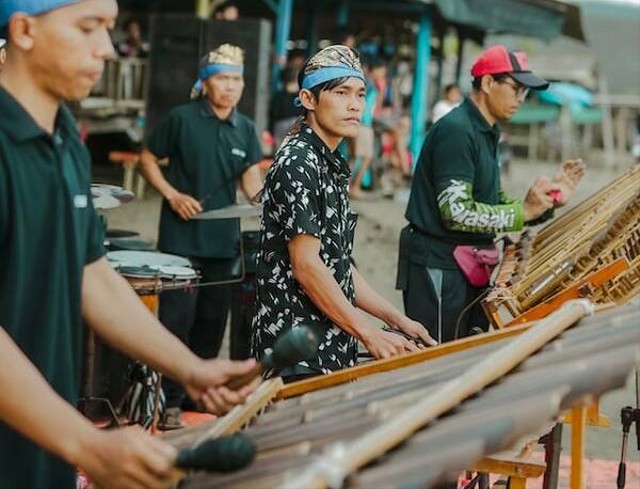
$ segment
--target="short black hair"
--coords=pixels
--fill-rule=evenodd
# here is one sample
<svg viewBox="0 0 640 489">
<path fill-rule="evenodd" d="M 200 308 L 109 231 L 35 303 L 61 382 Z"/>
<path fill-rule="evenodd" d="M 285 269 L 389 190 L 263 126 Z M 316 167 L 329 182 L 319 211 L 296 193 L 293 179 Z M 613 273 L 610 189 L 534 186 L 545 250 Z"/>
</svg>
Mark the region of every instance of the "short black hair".
<svg viewBox="0 0 640 489">
<path fill-rule="evenodd" d="M 496 82 L 500 82 L 510 77 L 509 73 L 501 73 L 497 74 L 492 74 L 488 76 L 491 76 Z M 481 88 L 481 84 L 483 76 L 487 76 L 488 75 L 483 75 L 478 77 L 477 77 L 472 80 L 472 86 L 474 90 L 480 90 Z M 445 89 L 445 93 L 447 91 L 446 87 Z"/>
<path fill-rule="evenodd" d="M 349 77 L 343 77 L 335 79 L 329 80 L 313 87 L 308 90 L 313 94 L 313 95 L 316 100 L 319 100 L 320 94 L 323 91 L 328 91 L 332 90 L 347 81 Z M 299 86 L 302 87 L 302 79 L 304 78 L 302 75 L 302 69 L 298 77 Z M 303 116 L 306 116 L 307 110 L 302 106 Z"/>
</svg>

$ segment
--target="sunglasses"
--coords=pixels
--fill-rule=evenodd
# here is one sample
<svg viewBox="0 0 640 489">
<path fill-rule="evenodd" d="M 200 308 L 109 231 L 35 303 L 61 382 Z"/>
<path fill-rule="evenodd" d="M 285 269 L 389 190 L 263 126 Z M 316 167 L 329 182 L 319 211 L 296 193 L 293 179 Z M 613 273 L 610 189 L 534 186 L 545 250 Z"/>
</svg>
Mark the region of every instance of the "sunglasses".
<svg viewBox="0 0 640 489">
<path fill-rule="evenodd" d="M 514 81 L 513 83 L 510 82 L 511 78 L 501 79 L 494 79 L 497 83 L 509 85 L 513 90 L 517 98 L 522 99 L 526 98 L 530 90 L 530 88 L 526 86 L 520 84 Z"/>
</svg>

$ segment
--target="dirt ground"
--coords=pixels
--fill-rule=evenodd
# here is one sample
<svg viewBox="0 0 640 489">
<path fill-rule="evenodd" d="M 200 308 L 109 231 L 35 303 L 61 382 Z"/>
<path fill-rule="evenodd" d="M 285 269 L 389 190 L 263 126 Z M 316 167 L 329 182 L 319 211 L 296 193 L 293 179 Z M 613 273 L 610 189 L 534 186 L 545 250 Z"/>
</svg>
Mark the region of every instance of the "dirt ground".
<svg viewBox="0 0 640 489">
<path fill-rule="evenodd" d="M 398 236 L 401 228 L 405 225 L 404 214 L 407 192 L 398 192 L 395 199 L 385 199 L 374 195 L 372 200 L 353 202 L 353 208 L 360 214 L 356 236 L 354 258 L 360 271 L 373 287 L 398 307 L 402 309 L 402 297 L 395 287 Z M 595 469 L 595 459 L 619 462 L 621 441 L 620 409 L 624 406 L 635 405 L 635 383 L 630 380 L 627 388 L 610 394 L 601 400 L 602 411 L 611 421 L 611 428 L 589 428 L 587 437 L 586 452 L 587 459 L 594 460 L 592 465 Z M 152 191 L 148 191 L 145 199 L 136 201 L 116 209 L 105 211 L 110 228 L 122 228 L 138 231 L 143 239 L 155 241 L 159 214 L 159 197 Z M 604 167 L 598 162 L 602 159 L 596 154 L 591 161 L 587 160 L 588 173 L 575 195 L 573 202 L 577 203 L 593 193 L 630 167 L 631 163 L 623 158 L 616 167 Z M 516 160 L 511 165 L 509 174 L 502 185 L 514 196 L 523 196 L 529 183 L 538 175 L 552 176 L 557 166 L 544 163 L 534 163 Z M 635 445 L 635 433 L 629 439 L 629 451 L 628 460 L 633 464 L 628 468 L 627 487 L 640 487 L 640 454 Z M 258 219 L 248 219 L 243 222 L 243 229 L 258 229 Z M 564 444 L 565 454 L 570 451 L 570 430 L 567 426 L 565 430 Z M 112 183 L 118 183 L 119 175 L 110 171 L 104 175 Z M 615 487 L 615 471 L 609 485 L 604 487 Z M 596 485 L 587 484 L 595 489 Z"/>
</svg>

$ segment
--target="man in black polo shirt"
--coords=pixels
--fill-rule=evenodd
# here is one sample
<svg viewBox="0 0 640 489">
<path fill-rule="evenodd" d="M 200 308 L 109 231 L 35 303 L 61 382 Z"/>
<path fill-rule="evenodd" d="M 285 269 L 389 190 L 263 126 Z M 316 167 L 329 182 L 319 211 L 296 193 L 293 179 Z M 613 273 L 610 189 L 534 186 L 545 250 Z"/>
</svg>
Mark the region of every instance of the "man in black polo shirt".
<svg viewBox="0 0 640 489">
<path fill-rule="evenodd" d="M 9 55 L 0 76 L 0 393 L 0 488 L 75 489 L 75 467 L 80 467 L 98 486 L 108 488 L 167 488 L 176 454 L 172 447 L 138 429 L 99 431 L 74 408 L 79 393 L 82 335 L 81 318 L 108 343 L 185 384 L 193 398 L 201 401 L 212 411 L 222 413 L 243 400 L 251 389 L 234 392 L 223 386 L 229 378 L 249 372 L 256 362 L 201 361 L 164 329 L 139 300 L 128 284 L 111 269 L 103 255 L 102 234 L 91 199 L 89 154 L 80 139 L 74 121 L 61 100 L 82 100 L 102 74 L 105 59 L 114 55 L 109 33 L 114 24 L 118 5 L 112 0 L 5 0 L 0 3 L 0 31 L 7 30 Z"/>
<path fill-rule="evenodd" d="M 243 92 L 243 51 L 235 46 L 223 44 L 203 57 L 200 64 L 199 79 L 194 88 L 192 101 L 173 109 L 150 136 L 141 157 L 143 175 L 163 197 L 159 232 L 158 247 L 161 251 L 188 257 L 201 273 L 203 283 L 228 280 L 238 249 L 240 226 L 238 219 L 212 220 L 191 220 L 199 212 L 228 206 L 236 203 L 236 188 L 238 183 L 248 198 L 254 197 L 262 187 L 259 167 L 255 165 L 261 158 L 261 149 L 254 124 L 235 108 Z M 208 359 L 217 356 L 222 342 L 231 299 L 231 285 L 200 287 L 194 290 L 165 292 L 160 296 L 160 321 L 200 356 Z M 164 428 L 181 427 L 180 408 L 185 391 L 177 384 L 169 382 L 165 384 L 168 406 Z M 160 170 L 157 161 L 167 157 L 169 162 L 165 176 Z"/>
<path fill-rule="evenodd" d="M 486 289 L 489 282 L 470 284 L 454 257 L 454 251 L 460 244 L 491 251 L 496 233 L 521 230 L 525 225 L 539 223 L 551 217 L 554 207 L 565 204 L 584 171 L 584 164 L 579 160 L 565 161 L 552 182 L 540 177 L 530 187 L 523 202 L 508 197 L 500 187 L 500 171 L 498 158 L 499 122 L 510 120 L 524 100 L 529 89 L 545 90 L 549 84 L 528 71 L 525 54 L 509 52 L 504 46 L 494 46 L 483 53 L 472 66 L 473 86 L 471 97 L 436 123 L 427 136 L 416 167 L 406 217 L 410 224 L 401 234 L 398 274 L 398 287 L 404 291 L 405 312 L 408 316 L 421 322 L 437 340 L 443 342 L 467 335 L 472 327 L 486 328 L 488 322 L 476 300 Z"/>
<path fill-rule="evenodd" d="M 375 358 L 385 358 L 417 349 L 414 344 L 398 334 L 384 331 L 370 323 L 358 309 L 362 309 L 385 322 L 388 326 L 430 344 L 435 344 L 421 325 L 403 315 L 369 286 L 351 263 L 356 217 L 351 211 L 348 192 L 349 166 L 336 149 L 343 137 L 355 137 L 364 106 L 365 85 L 363 72 L 356 51 L 344 46 L 330 46 L 310 58 L 299 73 L 299 100 L 304 110 L 304 118 L 288 136 L 276 156 L 265 183 L 259 252 L 257 262 L 256 313 L 253 338 L 254 354 L 259 357 L 272 347 L 275 340 L 290 329 L 301 324 L 316 325 L 324 331 L 324 340 L 316 357 L 280 372 L 286 381 L 327 373 L 355 365 L 357 358 L 357 340 L 361 341 Z"/>
</svg>

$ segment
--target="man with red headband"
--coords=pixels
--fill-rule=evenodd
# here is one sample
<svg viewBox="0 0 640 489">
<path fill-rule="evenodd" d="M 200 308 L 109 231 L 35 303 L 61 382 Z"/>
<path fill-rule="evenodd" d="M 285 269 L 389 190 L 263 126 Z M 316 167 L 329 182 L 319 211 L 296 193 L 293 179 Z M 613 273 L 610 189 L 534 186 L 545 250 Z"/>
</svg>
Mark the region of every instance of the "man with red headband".
<svg viewBox="0 0 640 489">
<path fill-rule="evenodd" d="M 530 90 L 545 90 L 549 83 L 530 72 L 524 53 L 513 52 L 498 44 L 484 51 L 473 65 L 471 72 L 473 79 L 471 96 L 435 124 L 427 136 L 417 163 L 406 215 L 409 225 L 401 233 L 398 288 L 403 290 L 405 309 L 408 316 L 422 323 L 437 340 L 442 342 L 465 336 L 476 326 L 486 330 L 487 320 L 478 303 L 489 282 L 489 275 L 483 265 L 479 270 L 475 250 L 480 250 L 486 261 L 497 261 L 497 252 L 493 244 L 497 233 L 517 231 L 525 226 L 541 222 L 551 217 L 554 207 L 564 205 L 584 172 L 584 164 L 579 160 L 565 160 L 553 181 L 537 178 L 529 189 L 523 201 L 510 198 L 500 187 L 500 164 L 498 157 L 499 123 L 508 121 L 517 111 Z"/>
<path fill-rule="evenodd" d="M 219 414 L 242 402 L 256 385 L 235 392 L 224 386 L 230 378 L 248 373 L 256 363 L 201 360 L 172 335 L 145 308 L 126 281 L 111 269 L 104 256 L 103 237 L 91 199 L 89 154 L 80 139 L 74 120 L 62 102 L 86 97 L 103 72 L 105 60 L 114 54 L 110 36 L 118 9 L 115 0 L 1 0 L 0 5 L 0 31 L 5 31 L 9 54 L 0 75 L 0 392 L 0 488 L 75 489 L 75 467 L 80 467 L 100 488 L 165 488 L 169 484 L 177 450 L 135 427 L 101 431 L 75 409 L 80 386 L 83 321 L 104 341 L 184 384 L 191 396 Z"/>
</svg>

